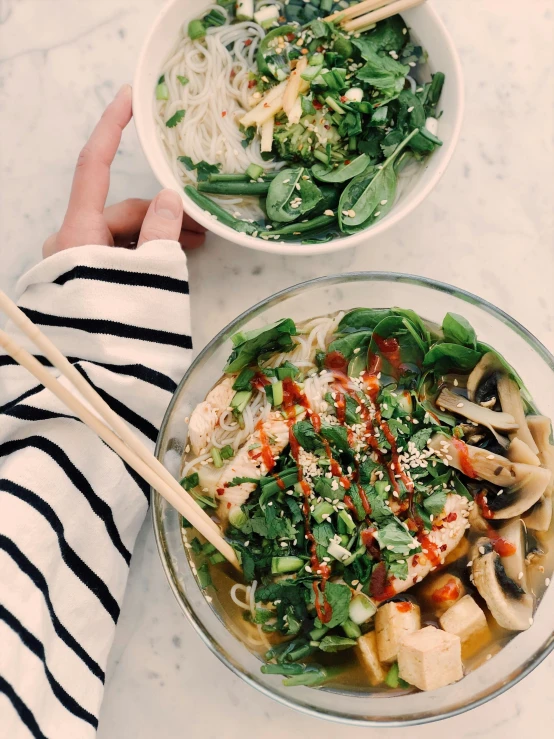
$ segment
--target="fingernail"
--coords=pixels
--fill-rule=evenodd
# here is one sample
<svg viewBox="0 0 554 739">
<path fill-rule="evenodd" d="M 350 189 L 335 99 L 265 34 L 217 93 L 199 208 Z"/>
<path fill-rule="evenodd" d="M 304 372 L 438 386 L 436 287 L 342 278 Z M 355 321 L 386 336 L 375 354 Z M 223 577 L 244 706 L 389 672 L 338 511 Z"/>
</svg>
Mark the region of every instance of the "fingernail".
<svg viewBox="0 0 554 739">
<path fill-rule="evenodd" d="M 180 197 L 174 190 L 166 189 L 160 192 L 156 198 L 155 205 L 155 213 L 162 218 L 169 220 L 175 220 L 178 218 L 182 218 L 183 212 L 182 202 Z"/>
</svg>

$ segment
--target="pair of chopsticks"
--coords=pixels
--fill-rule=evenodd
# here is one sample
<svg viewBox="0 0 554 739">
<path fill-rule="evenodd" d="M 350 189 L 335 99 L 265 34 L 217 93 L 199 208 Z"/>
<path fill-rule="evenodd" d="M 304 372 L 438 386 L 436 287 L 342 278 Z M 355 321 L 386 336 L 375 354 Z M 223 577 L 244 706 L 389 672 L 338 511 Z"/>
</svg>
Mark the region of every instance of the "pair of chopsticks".
<svg viewBox="0 0 554 739">
<path fill-rule="evenodd" d="M 339 22 L 342 28 L 346 31 L 360 31 L 367 30 L 379 21 L 392 16 L 423 3 L 426 0 L 365 0 L 357 4 L 336 12 L 324 19 L 327 21 L 334 21 Z"/>
<path fill-rule="evenodd" d="M 239 570 L 240 565 L 233 549 L 225 540 L 218 526 L 172 476 L 169 472 L 61 353 L 57 348 L 40 330 L 4 293 L 0 290 L 0 308 L 13 322 L 37 347 L 50 362 L 73 386 L 89 405 L 92 411 L 68 389 L 63 385 L 33 356 L 4 331 L 0 329 L 0 346 L 19 364 L 28 370 L 43 386 L 49 390 L 164 498 L 171 505 L 230 562 Z"/>
</svg>

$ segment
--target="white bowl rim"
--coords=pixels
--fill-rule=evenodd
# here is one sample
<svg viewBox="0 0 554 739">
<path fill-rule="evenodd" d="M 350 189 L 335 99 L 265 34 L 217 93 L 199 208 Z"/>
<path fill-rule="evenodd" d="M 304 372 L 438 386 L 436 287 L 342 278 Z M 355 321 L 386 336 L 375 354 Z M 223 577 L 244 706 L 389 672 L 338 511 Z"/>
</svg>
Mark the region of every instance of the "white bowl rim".
<svg viewBox="0 0 554 739">
<path fill-rule="evenodd" d="M 363 243 L 368 239 L 377 237 L 399 222 L 421 204 L 439 182 L 447 168 L 458 142 L 464 115 L 465 95 L 462 67 L 458 53 L 451 36 L 442 20 L 429 1 L 419 6 L 418 10 L 429 15 L 442 34 L 454 68 L 454 85 L 457 90 L 455 119 L 450 140 L 446 146 L 441 147 L 441 163 L 423 186 L 410 194 L 405 203 L 395 206 L 385 218 L 372 227 L 352 235 L 338 238 L 325 243 L 311 244 L 303 244 L 299 242 L 282 242 L 268 241 L 235 231 L 209 215 L 186 195 L 181 188 L 177 188 L 174 176 L 166 177 L 158 165 L 159 158 L 155 154 L 143 122 L 142 113 L 143 106 L 139 104 L 140 79 L 145 75 L 146 60 L 152 39 L 164 17 L 174 5 L 183 0 L 168 0 L 154 21 L 141 49 L 133 82 L 133 111 L 142 111 L 134 117 L 138 138 L 145 156 L 154 174 L 163 187 L 176 190 L 182 196 L 185 212 L 213 233 L 233 243 L 258 251 L 275 254 L 305 256 L 324 254 L 355 247 Z"/>
</svg>

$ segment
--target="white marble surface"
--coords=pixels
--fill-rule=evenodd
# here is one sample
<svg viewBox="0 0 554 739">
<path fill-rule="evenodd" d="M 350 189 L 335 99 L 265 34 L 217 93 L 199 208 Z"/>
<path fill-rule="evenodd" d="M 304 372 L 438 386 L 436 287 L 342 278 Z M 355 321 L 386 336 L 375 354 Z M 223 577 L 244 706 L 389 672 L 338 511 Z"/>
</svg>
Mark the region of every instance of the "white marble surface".
<svg viewBox="0 0 554 739">
<path fill-rule="evenodd" d="M 427 202 L 379 243 L 319 259 L 272 257 L 247 251 L 215 238 L 190 258 L 195 342 L 197 350 L 232 317 L 268 294 L 309 277 L 358 269 L 393 270 L 424 274 L 471 290 L 510 312 L 554 351 L 552 180 L 554 165 L 552 150 L 552 47 L 553 3 L 549 0 L 463 0 L 433 0 L 459 47 L 466 77 L 467 111 L 461 141 L 447 173 Z M 76 154 L 105 104 L 124 81 L 130 81 L 141 43 L 163 0 L 0 0 L 0 287 L 11 292 L 19 275 L 39 259 L 41 241 L 61 222 Z M 140 535 L 132 564 L 130 580 L 110 664 L 99 732 L 101 739 L 191 736 L 197 738 L 256 736 L 265 739 L 316 733 L 322 739 L 379 736 L 378 731 L 344 728 L 297 714 L 260 695 L 233 675 L 203 646 L 181 614 L 163 576 L 148 519 Z M 426 727 L 382 732 L 389 737 L 436 737 L 510 739 L 521 735 L 544 739 L 553 735 L 552 695 L 554 654 L 521 683 L 489 704 L 457 718 Z M 157 186 L 140 151 L 134 131 L 129 130 L 113 170 L 111 200 L 155 194 Z"/>
</svg>

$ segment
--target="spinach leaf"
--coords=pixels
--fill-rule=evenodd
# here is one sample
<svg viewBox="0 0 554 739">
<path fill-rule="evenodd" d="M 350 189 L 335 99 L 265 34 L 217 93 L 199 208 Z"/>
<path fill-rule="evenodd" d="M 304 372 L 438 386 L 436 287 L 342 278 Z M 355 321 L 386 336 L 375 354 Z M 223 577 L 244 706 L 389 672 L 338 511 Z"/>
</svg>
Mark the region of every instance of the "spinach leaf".
<svg viewBox="0 0 554 739">
<path fill-rule="evenodd" d="M 417 132 L 415 128 L 395 149 L 392 153 L 379 168 L 373 169 L 368 168 L 364 173 L 352 179 L 343 192 L 339 204 L 339 226 L 344 233 L 353 233 L 366 227 L 375 222 L 377 218 L 385 216 L 393 206 L 396 194 L 397 176 L 393 166 L 395 159 Z"/>
<path fill-rule="evenodd" d="M 349 605 L 351 598 L 351 592 L 348 586 L 341 584 L 328 582 L 325 587 L 325 597 L 332 609 L 332 616 L 329 622 L 326 623 L 326 626 L 331 629 L 345 622 L 348 618 Z"/>
<path fill-rule="evenodd" d="M 238 392 L 243 391 L 249 391 L 251 388 L 251 381 L 254 377 L 256 373 L 253 369 L 246 367 L 240 372 L 233 385 L 233 389 Z"/>
<path fill-rule="evenodd" d="M 453 343 L 437 343 L 427 352 L 424 358 L 423 363 L 424 368 L 430 368 L 437 374 L 445 374 L 452 370 L 456 369 L 464 371 L 470 371 L 477 363 L 481 357 L 481 353 L 473 349 Z"/>
<path fill-rule="evenodd" d="M 315 178 L 326 183 L 342 183 L 362 173 L 371 162 L 370 158 L 365 154 L 361 154 L 348 163 L 342 163 L 336 168 L 327 166 L 318 161 L 312 168 L 312 172 Z M 350 135 L 357 135 L 355 134 L 347 134 Z"/>
<path fill-rule="evenodd" d="M 381 358 L 382 373 L 395 377 L 398 373 L 398 367 L 393 365 L 389 360 L 390 354 L 385 349 L 379 339 L 395 339 L 397 343 L 401 362 L 405 366 L 410 365 L 417 368 L 421 366 L 425 352 L 425 346 L 422 339 L 418 334 L 416 327 L 407 318 L 392 315 L 380 322 L 375 328 L 369 349 L 370 353 Z"/>
<path fill-rule="evenodd" d="M 291 337 L 297 334 L 295 323 L 290 319 L 283 319 L 262 328 L 235 334 L 231 339 L 234 346 L 233 350 L 224 369 L 226 373 L 232 374 L 241 370 L 255 361 L 273 353 L 291 351 L 295 345 Z"/>
<path fill-rule="evenodd" d="M 426 510 L 431 514 L 435 516 L 439 515 L 444 509 L 446 502 L 447 495 L 445 491 L 438 491 L 425 498 L 423 501 L 423 505 Z"/>
<path fill-rule="evenodd" d="M 355 333 L 350 333 L 343 337 L 334 340 L 328 347 L 328 352 L 340 352 L 348 361 L 354 354 L 355 349 L 360 349 L 362 352 L 367 351 L 372 335 L 372 331 L 359 331 Z"/>
<path fill-rule="evenodd" d="M 338 333 L 348 333 L 356 331 L 367 330 L 372 331 L 378 323 L 391 314 L 390 309 L 379 309 L 357 308 L 347 313 L 341 320 L 338 326 Z"/>
<path fill-rule="evenodd" d="M 309 176 L 308 170 L 303 167 L 283 169 L 271 182 L 267 193 L 266 208 L 268 217 L 273 221 L 279 223 L 288 223 L 294 221 L 314 208 L 322 198 L 322 193 Z"/>
<path fill-rule="evenodd" d="M 444 317 L 442 325 L 444 336 L 447 342 L 459 344 L 466 346 L 472 349 L 476 349 L 477 343 L 476 335 L 475 331 L 469 322 L 463 316 L 449 312 Z"/>
</svg>

